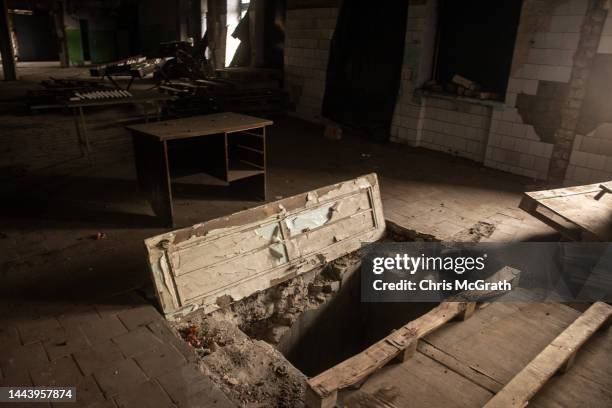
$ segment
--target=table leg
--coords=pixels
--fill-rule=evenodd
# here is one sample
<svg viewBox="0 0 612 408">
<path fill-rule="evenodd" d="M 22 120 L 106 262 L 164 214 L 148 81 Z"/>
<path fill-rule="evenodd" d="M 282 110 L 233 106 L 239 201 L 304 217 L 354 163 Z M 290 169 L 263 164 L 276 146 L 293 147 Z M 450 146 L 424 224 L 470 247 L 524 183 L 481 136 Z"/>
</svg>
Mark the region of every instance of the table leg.
<svg viewBox="0 0 612 408">
<path fill-rule="evenodd" d="M 162 221 L 164 226 L 173 227 L 173 216 L 172 199 L 167 147 L 166 141 L 161 142 L 156 138 L 134 132 L 132 136 L 134 148 L 134 154 L 139 187 L 141 191 L 145 194 L 154 212 Z"/>
<path fill-rule="evenodd" d="M 80 122 L 81 122 L 82 134 L 84 138 L 85 146 L 88 156 L 91 151 L 88 137 L 85 119 L 85 118 L 82 106 L 78 108 L 79 112 Z"/>
<path fill-rule="evenodd" d="M 264 170 L 262 186 L 262 193 L 263 201 L 267 201 L 267 158 L 266 147 L 267 127 L 265 126 L 264 125 L 262 134 L 263 138 L 263 170 Z"/>
<path fill-rule="evenodd" d="M 121 88 L 118 83 L 113 79 L 111 75 L 107 75 L 107 77 L 113 85 L 114 86 L 119 89 L 121 89 Z"/>
<path fill-rule="evenodd" d="M 155 104 L 156 110 L 156 121 L 160 121 L 161 120 L 162 108 L 162 103 L 161 101 L 157 101 Z"/>
<path fill-rule="evenodd" d="M 89 153 L 90 153 L 88 140 L 87 139 L 86 130 L 84 126 L 84 121 L 83 117 L 82 108 L 74 107 L 73 110 L 73 116 L 80 152 L 81 150 L 81 156 L 89 159 Z"/>
</svg>

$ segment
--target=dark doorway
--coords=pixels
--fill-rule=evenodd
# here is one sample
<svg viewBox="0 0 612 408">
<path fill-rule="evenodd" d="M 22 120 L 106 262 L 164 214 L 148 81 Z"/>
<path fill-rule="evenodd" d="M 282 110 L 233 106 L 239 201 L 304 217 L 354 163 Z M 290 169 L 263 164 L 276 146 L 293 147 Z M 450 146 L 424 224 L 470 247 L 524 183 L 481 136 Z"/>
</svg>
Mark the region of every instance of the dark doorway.
<svg viewBox="0 0 612 408">
<path fill-rule="evenodd" d="M 343 2 L 332 41 L 328 65 L 326 87 L 322 109 L 323 116 L 339 123 L 360 131 L 375 140 L 385 141 L 389 139 L 391 123 L 400 81 L 405 40 L 408 1 L 392 1 L 378 2 L 374 8 L 371 2 L 363 0 Z"/>
<path fill-rule="evenodd" d="M 59 59 L 58 43 L 55 34 L 55 29 L 54 22 L 48 11 L 44 10 L 33 10 L 32 14 L 13 14 L 13 23 L 18 45 L 18 57 L 20 61 L 55 61 Z"/>
<path fill-rule="evenodd" d="M 85 61 L 91 61 L 90 49 L 89 32 L 89 28 L 88 21 L 84 19 L 79 20 L 81 36 L 82 43 L 83 57 Z"/>
</svg>

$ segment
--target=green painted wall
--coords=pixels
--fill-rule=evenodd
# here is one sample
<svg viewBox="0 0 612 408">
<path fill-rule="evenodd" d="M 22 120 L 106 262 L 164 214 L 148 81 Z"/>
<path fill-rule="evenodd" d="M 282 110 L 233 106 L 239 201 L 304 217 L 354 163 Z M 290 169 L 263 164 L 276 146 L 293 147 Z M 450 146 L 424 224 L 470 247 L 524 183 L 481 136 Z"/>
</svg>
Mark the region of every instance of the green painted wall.
<svg viewBox="0 0 612 408">
<path fill-rule="evenodd" d="M 66 28 L 66 33 L 68 53 L 68 57 L 70 65 L 83 65 L 84 61 L 83 51 L 82 46 L 82 41 L 80 29 L 70 28 Z"/>
</svg>

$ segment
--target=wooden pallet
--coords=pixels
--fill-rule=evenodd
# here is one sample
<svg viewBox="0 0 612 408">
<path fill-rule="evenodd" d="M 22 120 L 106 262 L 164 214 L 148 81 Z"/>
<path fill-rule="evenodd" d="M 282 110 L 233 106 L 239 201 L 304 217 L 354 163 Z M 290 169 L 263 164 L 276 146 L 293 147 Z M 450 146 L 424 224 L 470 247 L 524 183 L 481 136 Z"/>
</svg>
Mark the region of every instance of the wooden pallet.
<svg viewBox="0 0 612 408">
<path fill-rule="evenodd" d="M 608 391 L 612 383 L 612 370 L 609 364 L 609 357 L 612 352 L 612 333 L 606 329 L 612 318 L 612 306 L 598 301 L 582 314 L 572 308 L 560 304 L 536 302 L 529 292 L 519 289 L 511 297 L 494 303 L 480 304 L 473 316 L 465 322 L 448 323 L 419 340 L 414 356 L 400 364 L 389 365 L 375 372 L 365 381 L 338 393 L 338 406 L 381 406 L 392 408 L 415 406 L 467 408 L 480 406 L 488 408 L 507 407 L 572 407 L 576 406 L 605 407 L 612 406 L 612 395 Z"/>
<path fill-rule="evenodd" d="M 612 194 L 605 194 L 610 188 L 611 183 L 595 184 L 525 193 L 519 207 L 533 216 L 555 229 L 565 237 L 574 241 L 599 241 L 608 242 L 612 240 Z"/>
<path fill-rule="evenodd" d="M 446 323 L 457 318 L 466 319 L 470 317 L 475 309 L 475 302 L 443 302 L 431 311 L 417 319 L 410 322 L 360 353 L 348 359 L 312 378 L 308 381 L 305 401 L 308 408 L 331 408 L 336 406 L 338 391 L 364 381 L 370 375 L 394 359 L 401 361 L 413 356 L 416 351 L 419 338 L 431 333 Z"/>
<path fill-rule="evenodd" d="M 340 363 L 309 380 L 306 395 L 306 406 L 312 408 L 324 408 L 335 407 L 338 391 L 361 383 L 366 380 L 369 376 L 393 360 L 402 362 L 415 354 L 420 339 L 435 331 L 451 320 L 465 320 L 472 316 L 476 308 L 477 302 L 487 301 L 501 294 L 494 291 L 470 291 L 457 294 L 422 316 L 408 323 L 360 353 Z M 509 267 L 504 267 L 486 279 L 486 281 L 495 282 L 504 280 L 510 283 L 515 289 L 519 285 L 520 271 Z"/>
</svg>

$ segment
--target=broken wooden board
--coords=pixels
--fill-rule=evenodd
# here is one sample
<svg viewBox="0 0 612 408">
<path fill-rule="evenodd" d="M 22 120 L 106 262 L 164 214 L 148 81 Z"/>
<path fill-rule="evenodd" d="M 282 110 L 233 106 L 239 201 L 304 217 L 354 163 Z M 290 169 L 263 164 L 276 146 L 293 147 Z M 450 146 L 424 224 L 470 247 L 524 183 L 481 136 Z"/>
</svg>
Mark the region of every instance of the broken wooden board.
<svg viewBox="0 0 612 408">
<path fill-rule="evenodd" d="M 612 307 L 602 302 L 596 302 L 587 311 L 580 316 L 556 338 L 526 366 L 499 392 L 486 404 L 484 408 L 522 408 L 526 406 L 531 398 L 539 391 L 554 374 L 561 370 L 567 369 L 572 363 L 576 354 L 585 342 L 601 327 L 608 322 L 612 314 Z"/>
<path fill-rule="evenodd" d="M 150 268 L 161 307 L 167 318 L 176 318 L 196 310 L 207 313 L 306 272 L 323 266 L 327 263 L 358 249 L 364 244 L 376 241 L 384 234 L 385 226 L 377 176 L 373 173 L 355 179 L 325 187 L 206 222 L 153 237 L 145 240 Z"/>
<path fill-rule="evenodd" d="M 556 230 L 569 239 L 576 241 L 598 241 L 607 242 L 612 241 L 612 195 L 608 194 L 598 197 L 602 190 L 600 183 L 595 184 L 532 192 L 525 192 L 519 207 Z"/>
</svg>

